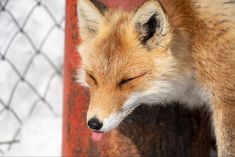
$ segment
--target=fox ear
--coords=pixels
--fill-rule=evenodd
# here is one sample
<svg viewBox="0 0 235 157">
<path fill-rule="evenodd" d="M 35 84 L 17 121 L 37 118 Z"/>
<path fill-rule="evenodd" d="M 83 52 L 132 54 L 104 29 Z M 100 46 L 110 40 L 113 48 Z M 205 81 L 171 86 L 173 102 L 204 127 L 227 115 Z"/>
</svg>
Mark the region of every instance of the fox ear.
<svg viewBox="0 0 235 157">
<path fill-rule="evenodd" d="M 97 30 L 97 29 L 104 19 L 104 14 L 107 9 L 107 7 L 103 4 L 96 0 L 79 0 L 78 5 L 78 10 L 79 26 L 81 38 L 84 40 L 88 39 L 92 37 L 96 34 Z"/>
<path fill-rule="evenodd" d="M 164 36 L 166 35 L 169 30 L 169 23 L 166 15 L 162 7 L 158 1 L 154 0 L 151 0 L 146 2 L 139 8 L 138 8 L 133 18 L 134 22 L 134 26 L 136 30 L 138 33 L 138 37 L 141 43 L 142 44 L 150 49 L 157 45 L 159 45 Z"/>
</svg>

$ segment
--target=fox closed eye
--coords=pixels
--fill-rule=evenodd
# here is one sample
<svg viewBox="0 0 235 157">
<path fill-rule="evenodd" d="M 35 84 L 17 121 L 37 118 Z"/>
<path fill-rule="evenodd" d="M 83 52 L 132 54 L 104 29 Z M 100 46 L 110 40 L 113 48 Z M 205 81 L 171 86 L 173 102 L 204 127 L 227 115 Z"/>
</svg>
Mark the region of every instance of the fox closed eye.
<svg viewBox="0 0 235 157">
<path fill-rule="evenodd" d="M 118 85 L 121 86 L 122 86 L 135 80 L 145 75 L 147 73 L 143 73 L 143 74 L 135 76 L 136 77 L 124 78 L 120 81 Z"/>
<path fill-rule="evenodd" d="M 120 86 L 124 86 L 123 85 L 128 83 L 132 81 L 137 78 L 139 77 L 134 77 L 132 78 L 122 79 L 119 83 L 118 85 Z"/>
<path fill-rule="evenodd" d="M 96 78 L 91 74 L 87 72 L 87 76 L 91 79 L 89 80 L 93 80 L 91 81 L 96 85 L 98 85 L 97 82 Z"/>
</svg>

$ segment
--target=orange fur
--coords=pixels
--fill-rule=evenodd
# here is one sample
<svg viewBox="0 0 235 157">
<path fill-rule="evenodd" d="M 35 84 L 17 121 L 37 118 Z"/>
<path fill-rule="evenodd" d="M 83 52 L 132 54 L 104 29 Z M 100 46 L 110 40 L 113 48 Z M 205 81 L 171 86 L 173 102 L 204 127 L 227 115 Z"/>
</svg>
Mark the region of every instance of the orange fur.
<svg viewBox="0 0 235 157">
<path fill-rule="evenodd" d="M 80 46 L 80 53 L 83 60 L 83 67 L 85 71 L 85 80 L 89 85 L 91 96 L 88 114 L 94 116 L 104 119 L 117 112 L 121 112 L 125 103 L 133 93 L 147 91 L 155 85 L 155 81 L 169 81 L 174 82 L 180 80 L 180 78 L 192 73 L 192 81 L 196 83 L 206 94 L 197 94 L 203 97 L 202 102 L 208 104 L 212 111 L 218 147 L 218 153 L 220 157 L 235 157 L 235 50 L 235 4 L 219 0 L 193 0 L 161 0 L 158 2 L 153 0 L 149 0 L 141 6 L 135 11 L 108 10 L 91 26 L 94 30 L 90 32 L 87 25 L 80 24 L 83 42 Z M 141 29 L 138 30 L 135 24 L 143 22 L 138 17 L 146 18 L 145 11 L 151 9 L 152 6 L 159 11 L 161 23 L 161 29 L 143 45 L 140 41 L 140 36 L 144 34 Z M 124 84 L 120 84 L 122 80 L 128 79 L 133 77 L 134 79 Z M 93 5 L 87 0 L 83 1 L 89 5 Z M 165 15 L 161 15 L 161 9 L 164 10 Z M 98 8 L 95 12 L 99 14 Z M 165 31 L 164 35 L 160 34 Z M 81 14 L 79 18 L 83 18 Z"/>
</svg>

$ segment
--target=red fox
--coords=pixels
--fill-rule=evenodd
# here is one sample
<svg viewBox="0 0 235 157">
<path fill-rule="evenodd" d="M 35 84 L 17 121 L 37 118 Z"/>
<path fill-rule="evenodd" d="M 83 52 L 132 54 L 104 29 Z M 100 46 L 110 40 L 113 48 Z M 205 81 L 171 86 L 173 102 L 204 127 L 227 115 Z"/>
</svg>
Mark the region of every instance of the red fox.
<svg viewBox="0 0 235 157">
<path fill-rule="evenodd" d="M 94 132 L 93 137 L 97 140 L 101 138 L 103 132 L 106 132 L 118 126 L 124 118 L 128 115 L 138 106 L 142 104 L 163 104 L 176 101 L 185 104 L 191 108 L 206 104 L 211 112 L 216 135 L 219 157 L 235 157 L 235 0 L 147 0 L 138 8 L 131 11 L 125 11 L 118 9 L 112 9 L 95 0 L 79 0 L 78 9 L 78 13 L 80 33 L 82 41 L 78 48 L 82 61 L 81 69 L 79 73 L 78 79 L 81 84 L 89 88 L 90 92 L 90 99 L 87 120 L 88 125 Z"/>
</svg>

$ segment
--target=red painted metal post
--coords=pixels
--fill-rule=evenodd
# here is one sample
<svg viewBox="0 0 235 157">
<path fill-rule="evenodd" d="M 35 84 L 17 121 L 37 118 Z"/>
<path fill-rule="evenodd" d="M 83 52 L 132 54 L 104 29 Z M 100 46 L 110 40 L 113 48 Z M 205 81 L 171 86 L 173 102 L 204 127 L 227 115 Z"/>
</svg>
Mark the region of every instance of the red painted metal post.
<svg viewBox="0 0 235 157">
<path fill-rule="evenodd" d="M 64 102 L 63 125 L 63 141 L 62 156 L 84 156 L 89 146 L 88 142 L 88 133 L 90 133 L 86 130 L 86 126 L 84 116 L 86 109 L 86 93 L 80 85 L 76 84 L 73 77 L 76 73 L 79 67 L 78 67 L 80 63 L 80 59 L 76 50 L 76 46 L 79 44 L 77 22 L 77 17 L 76 12 L 77 4 L 77 0 L 66 0 L 66 19 L 65 42 L 65 50 L 64 79 Z M 77 147 L 81 145 L 83 147 Z"/>
<path fill-rule="evenodd" d="M 78 69 L 79 69 L 80 59 L 78 54 L 76 48 L 80 41 L 79 39 L 77 23 L 78 24 L 76 11 L 77 7 L 77 0 L 66 0 L 66 12 L 65 49 L 65 54 L 64 77 L 64 100 L 63 123 L 63 136 L 62 155 L 65 156 L 77 157 L 80 156 L 92 156 L 93 150 L 95 150 L 94 145 L 90 139 L 90 132 L 87 128 L 86 123 L 87 99 L 87 92 L 77 83 L 75 81 L 74 77 Z"/>
</svg>

